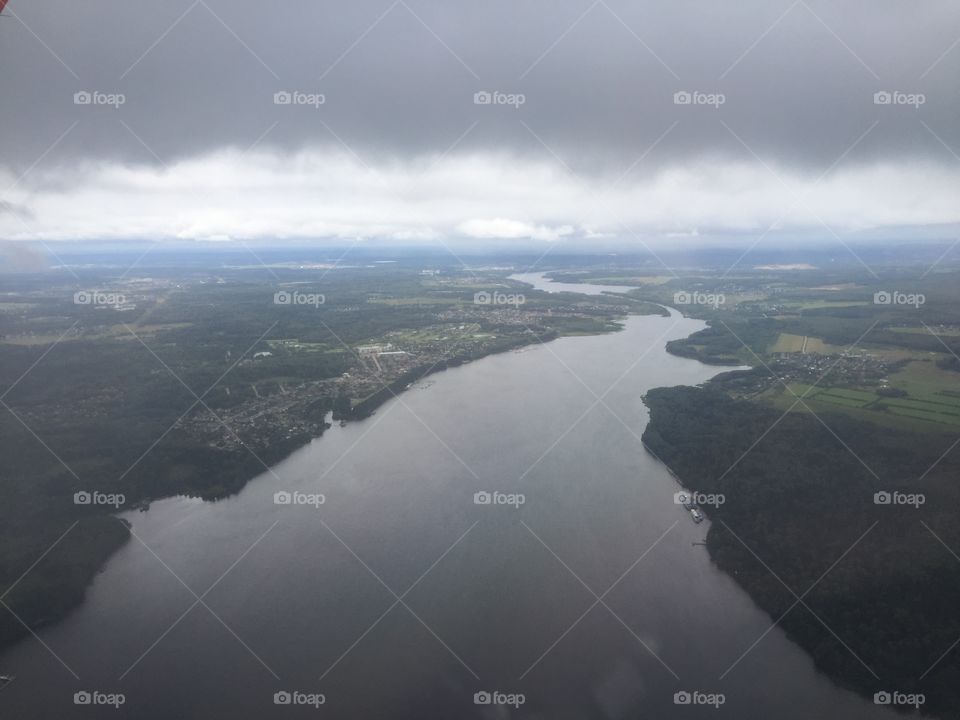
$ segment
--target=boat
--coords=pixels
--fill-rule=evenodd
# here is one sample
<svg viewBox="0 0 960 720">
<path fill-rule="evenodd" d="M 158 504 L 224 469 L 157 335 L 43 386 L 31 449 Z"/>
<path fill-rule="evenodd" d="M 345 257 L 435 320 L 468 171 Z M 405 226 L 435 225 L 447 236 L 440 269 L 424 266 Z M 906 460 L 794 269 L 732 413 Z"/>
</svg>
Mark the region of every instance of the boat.
<svg viewBox="0 0 960 720">
<path fill-rule="evenodd" d="M 16 678 L 12 675 L 0 675 L 0 684 L 4 685 L 11 682 Z"/>
<path fill-rule="evenodd" d="M 699 523 L 703 521 L 704 517 L 702 513 L 695 507 L 690 507 L 689 511 L 695 523 Z"/>
</svg>

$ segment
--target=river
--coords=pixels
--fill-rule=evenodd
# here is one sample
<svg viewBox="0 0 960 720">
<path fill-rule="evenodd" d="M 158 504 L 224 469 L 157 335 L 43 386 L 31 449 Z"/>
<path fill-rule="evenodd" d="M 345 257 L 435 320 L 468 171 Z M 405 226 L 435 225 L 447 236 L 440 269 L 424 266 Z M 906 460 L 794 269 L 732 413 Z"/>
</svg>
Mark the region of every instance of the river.
<svg viewBox="0 0 960 720">
<path fill-rule="evenodd" d="M 109 560 L 79 609 L 35 638 L 27 638 L 2 656 L 0 666 L 18 676 L 0 694 L 0 716 L 16 718 L 246 719 L 290 716 L 342 718 L 686 718 L 893 718 L 815 671 L 810 658 L 791 642 L 728 576 L 714 568 L 702 544 L 709 521 L 697 525 L 673 499 L 677 483 L 638 441 L 648 420 L 641 396 L 653 387 L 704 382 L 723 369 L 666 354 L 665 341 L 687 336 L 705 325 L 671 310 L 671 316 L 629 317 L 618 334 L 569 338 L 488 358 L 436 374 L 384 405 L 371 418 L 332 429 L 253 481 L 231 499 L 210 503 L 178 498 L 155 502 L 148 512 L 125 513 L 137 535 Z M 85 690 L 124 694 L 121 709 L 73 705 L 73 693 Z M 674 704 L 675 692 L 723 693 L 720 708 Z M 322 706 L 276 706 L 275 692 L 323 693 Z M 324 504 L 275 504 L 275 492 L 323 494 Z M 499 691 L 512 705 L 475 705 L 474 694 Z M 505 504 L 476 504 L 475 493 L 498 492 Z M 596 293 L 608 287 L 576 285 L 577 290 Z"/>
</svg>

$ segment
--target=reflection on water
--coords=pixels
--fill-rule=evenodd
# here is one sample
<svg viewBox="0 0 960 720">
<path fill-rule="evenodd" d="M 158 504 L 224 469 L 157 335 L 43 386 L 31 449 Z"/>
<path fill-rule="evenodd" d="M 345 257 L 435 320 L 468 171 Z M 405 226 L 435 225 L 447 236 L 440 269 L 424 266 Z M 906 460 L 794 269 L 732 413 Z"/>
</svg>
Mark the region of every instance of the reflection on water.
<svg viewBox="0 0 960 720">
<path fill-rule="evenodd" d="M 18 678 L 0 693 L 3 717 L 217 718 L 320 717 L 314 708 L 273 705 L 276 692 L 324 693 L 323 717 L 598 718 L 687 717 L 866 718 L 890 717 L 816 674 L 808 657 L 776 630 L 731 579 L 714 568 L 701 545 L 709 522 L 697 526 L 673 499 L 676 483 L 638 442 L 648 416 L 640 397 L 653 386 L 702 383 L 721 369 L 666 354 L 664 344 L 704 327 L 702 321 L 673 317 L 631 317 L 621 333 L 564 339 L 442 372 L 382 407 L 372 418 L 332 430 L 252 482 L 236 497 L 212 504 L 176 498 L 154 503 L 149 512 L 127 514 L 137 535 L 107 565 L 78 611 L 40 635 L 51 651 L 29 638 L 1 658 Z M 119 710 L 73 706 L 73 693 L 82 689 L 125 692 L 126 704 Z M 675 692 L 724 693 L 726 702 L 717 710 L 674 704 Z M 275 492 L 323 493 L 325 504 L 274 504 Z M 476 493 L 523 495 L 524 502 L 475 504 Z M 476 705 L 486 699 L 512 698 L 515 705 Z M 53 653 L 81 677 L 75 681 Z M 722 681 L 718 678 L 743 654 L 743 658 Z"/>
</svg>

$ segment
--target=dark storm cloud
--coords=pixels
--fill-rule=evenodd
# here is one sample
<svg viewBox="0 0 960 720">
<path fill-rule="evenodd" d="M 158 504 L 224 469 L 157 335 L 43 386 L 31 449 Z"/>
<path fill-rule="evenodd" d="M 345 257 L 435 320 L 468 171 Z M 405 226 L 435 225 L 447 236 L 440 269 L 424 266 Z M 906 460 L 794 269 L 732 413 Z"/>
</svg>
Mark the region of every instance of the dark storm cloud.
<svg viewBox="0 0 960 720">
<path fill-rule="evenodd" d="M 42 156 L 42 167 L 73 160 L 167 163 L 226 146 L 245 149 L 260 139 L 260 147 L 291 151 L 307 146 L 346 144 L 366 161 L 405 160 L 415 154 L 444 152 L 462 136 L 457 151 L 495 150 L 544 158 L 553 151 L 579 171 L 608 168 L 615 176 L 670 130 L 635 172 L 639 174 L 697 156 L 753 161 L 752 155 L 817 176 L 869 131 L 842 161 L 848 163 L 917 158 L 956 164 L 948 147 L 960 152 L 960 97 L 956 83 L 960 66 L 960 8 L 951 0 L 909 4 L 891 0 L 695 2 L 492 1 L 470 3 L 428 0 L 281 1 L 273 4 L 248 0 L 85 0 L 10 1 L 11 16 L 0 22 L 0 163 L 19 174 Z M 274 105 L 274 93 L 284 90 L 324 94 L 326 103 L 316 109 Z M 674 105 L 675 91 L 723 93 L 721 107 Z M 923 105 L 875 105 L 873 93 L 884 90 L 924 94 Z M 123 93 L 122 106 L 73 104 L 75 91 Z M 522 106 L 473 104 L 475 91 L 523 93 Z"/>
<path fill-rule="evenodd" d="M 701 242 L 739 238 L 751 243 L 780 237 L 878 233 L 913 238 L 920 229 L 952 236 L 960 224 L 960 130 L 956 81 L 960 67 L 960 10 L 952 0 L 907 5 L 900 0 L 743 0 L 739 2 L 590 0 L 493 0 L 477 3 L 430 0 L 282 0 L 274 4 L 242 0 L 12 0 L 0 29 L 0 238 L 10 240 L 154 239 L 227 240 L 393 239 L 403 242 L 439 242 L 458 238 L 571 242 Z"/>
</svg>

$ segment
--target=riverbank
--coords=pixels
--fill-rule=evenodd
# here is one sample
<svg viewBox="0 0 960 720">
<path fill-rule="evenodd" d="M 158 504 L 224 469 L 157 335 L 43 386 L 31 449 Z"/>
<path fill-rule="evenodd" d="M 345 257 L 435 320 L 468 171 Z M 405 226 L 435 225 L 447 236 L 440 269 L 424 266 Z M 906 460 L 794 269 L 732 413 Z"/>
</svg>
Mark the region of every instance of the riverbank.
<svg viewBox="0 0 960 720">
<path fill-rule="evenodd" d="M 711 716 L 731 720 L 751 714 L 793 720 L 814 717 L 873 720 L 886 716 L 815 673 L 807 656 L 777 631 L 727 679 L 717 681 L 743 645 L 768 629 L 769 619 L 729 577 L 713 565 L 701 546 L 707 524 L 695 525 L 674 501 L 675 482 L 638 442 L 649 416 L 639 398 L 657 386 L 702 384 L 717 369 L 666 354 L 664 343 L 702 328 L 703 322 L 673 316 L 628 317 L 622 331 L 591 337 L 569 337 L 450 369 L 384 405 L 373 419 L 336 426 L 228 499 L 213 503 L 176 499 L 154 502 L 149 513 L 127 513 L 139 538 L 114 555 L 75 614 L 42 632 L 43 640 L 83 677 L 83 685 L 125 692 L 128 711 L 146 720 L 192 711 L 245 720 L 271 716 L 273 693 L 291 686 L 326 693 L 329 718 L 424 716 L 482 718 L 472 699 L 478 687 L 501 687 L 529 698 L 519 717 L 623 718 L 675 716 L 674 693 L 692 687 L 725 693 L 726 703 Z M 2 663 L 19 677 L 0 700 L 11 716 L 71 717 L 72 680 L 35 641 L 4 654 Z M 200 594 L 244 556 L 204 601 L 237 635 L 233 636 L 201 606 L 168 630 L 195 600 L 157 558 Z M 358 642 L 357 638 L 390 607 L 391 595 L 363 565 L 399 594 L 436 565 L 404 599 L 436 636 L 399 605 Z M 274 495 L 285 490 L 326 496 L 322 507 L 276 505 Z M 566 633 L 593 601 L 564 563 L 598 594 L 618 583 L 605 599 L 617 617 L 599 605 Z M 519 507 L 476 504 L 480 491 L 524 495 Z M 162 635 L 162 640 L 128 673 L 132 664 Z M 599 704 L 612 686 L 617 704 Z M 444 648 L 444 643 L 468 665 L 476 677 Z"/>
<path fill-rule="evenodd" d="M 736 373 L 727 373 L 698 388 L 658 388 L 645 396 L 651 419 L 643 435 L 644 443 L 693 491 L 724 495 L 726 503 L 705 509 L 712 523 L 706 539 L 711 559 L 734 579 L 788 634 L 832 680 L 871 699 L 876 692 L 922 693 L 925 697 L 924 713 L 950 713 L 960 702 L 960 659 L 943 653 L 960 633 L 960 623 L 951 605 L 960 587 L 956 561 L 921 524 L 936 528 L 949 546 L 958 542 L 951 510 L 960 499 L 953 481 L 960 469 L 956 461 L 944 460 L 935 472 L 916 482 L 916 467 L 931 467 L 941 455 L 946 437 L 892 431 L 838 415 L 827 416 L 828 429 L 812 415 L 796 412 L 781 418 L 780 412 L 755 403 L 732 399 L 723 391 L 724 382 L 736 382 Z M 916 508 L 893 508 L 875 503 L 874 494 L 887 488 L 939 498 L 936 504 Z M 864 457 L 881 475 L 875 478 L 859 459 Z"/>
<path fill-rule="evenodd" d="M 11 646 L 38 629 L 60 621 L 84 601 L 86 591 L 110 558 L 132 539 L 127 525 L 115 519 L 112 507 L 92 504 L 79 506 L 72 501 L 73 488 L 51 485 L 49 495 L 35 498 L 1 532 L 6 554 L 11 560 L 4 564 L 2 576 L 9 589 L 3 600 L 12 610 L 0 616 L 0 650 Z M 292 430 L 278 434 L 273 426 L 265 429 L 273 434 L 270 443 L 254 452 L 243 445 L 232 451 L 183 442 L 168 450 L 165 446 L 150 449 L 129 478 L 98 489 L 123 495 L 123 509 L 180 495 L 216 502 L 235 496 L 253 479 L 323 434 L 331 426 L 319 418 L 304 418 L 303 426 L 311 428 L 309 432 Z M 568 332 L 553 330 L 526 333 L 489 346 L 487 352 L 466 351 L 448 360 L 415 368 L 346 408 L 330 402 L 320 410 L 333 412 L 333 420 L 360 421 L 374 414 L 381 406 L 422 378 L 490 356 L 552 341 L 560 337 L 586 334 L 584 330 L 572 329 Z M 619 331 L 617 316 L 611 315 L 595 334 Z M 642 305 L 636 311 L 660 312 L 655 306 Z M 17 582 L 18 576 L 38 557 L 39 561 Z M 168 431 L 164 438 L 179 438 L 179 431 Z M 62 546 L 56 540 L 66 531 Z M 56 545 L 61 552 L 47 552 Z M 177 454 L 177 447 L 189 450 Z"/>
</svg>

